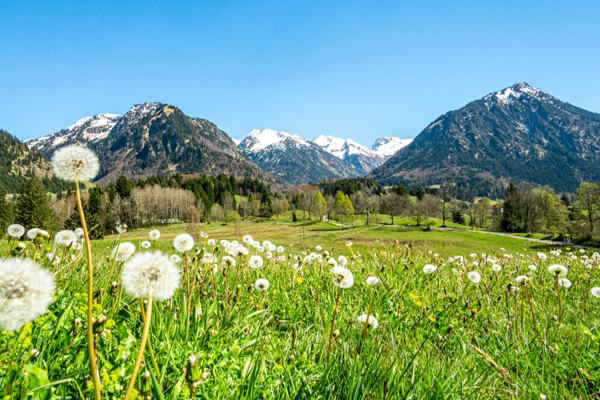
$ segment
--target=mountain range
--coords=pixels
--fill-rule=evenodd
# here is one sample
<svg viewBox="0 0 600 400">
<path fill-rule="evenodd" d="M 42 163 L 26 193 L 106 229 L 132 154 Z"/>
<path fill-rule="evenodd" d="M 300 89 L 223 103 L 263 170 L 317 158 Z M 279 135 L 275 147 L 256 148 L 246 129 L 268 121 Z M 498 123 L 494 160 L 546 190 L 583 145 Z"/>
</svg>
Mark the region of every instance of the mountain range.
<svg viewBox="0 0 600 400">
<path fill-rule="evenodd" d="M 49 157 L 55 149 L 65 145 L 77 143 L 89 146 L 97 151 L 103 165 L 97 182 L 104 183 L 113 180 L 120 174 L 133 178 L 140 178 L 155 174 L 165 175 L 173 172 L 248 175 L 270 182 L 297 184 L 335 178 L 346 178 L 365 175 L 383 184 L 403 183 L 407 186 L 431 186 L 447 182 L 452 183 L 458 195 L 464 198 L 483 195 L 500 198 L 508 182 L 549 185 L 559 192 L 573 192 L 582 180 L 600 181 L 600 115 L 571 105 L 525 83 L 518 83 L 444 114 L 431 123 L 414 139 L 400 139 L 394 136 L 378 138 L 370 148 L 350 140 L 323 135 L 309 139 L 285 132 L 268 129 L 255 129 L 241 141 L 235 141 L 213 123 L 204 119 L 188 117 L 175 106 L 161 103 L 144 103 L 135 105 L 124 115 L 104 114 L 83 118 L 71 126 L 47 136 L 26 141 L 27 146 Z M 23 157 L 19 156 L 17 164 L 23 169 Z"/>
<path fill-rule="evenodd" d="M 69 144 L 80 144 L 88 146 L 96 151 L 101 161 L 101 170 L 96 182 L 102 184 L 114 180 L 121 174 L 129 178 L 143 178 L 153 175 L 163 175 L 176 172 L 200 174 L 215 174 L 222 173 L 255 177 L 274 183 L 274 178 L 265 172 L 240 151 L 230 137 L 211 122 L 203 119 L 189 117 L 176 107 L 166 104 L 155 102 L 134 105 L 122 116 L 111 114 L 101 114 L 81 119 L 73 125 L 51 135 L 25 141 L 30 148 L 36 148 L 49 158 L 54 150 Z"/>
<path fill-rule="evenodd" d="M 409 186 L 430 186 L 448 181 L 467 197 L 475 195 L 502 197 L 503 191 L 509 182 L 539 185 L 549 185 L 559 192 L 573 192 L 582 180 L 595 181 L 600 180 L 600 115 L 571 105 L 525 83 L 520 83 L 488 95 L 461 108 L 444 114 L 428 125 L 411 144 L 398 151 L 382 165 L 366 175 L 383 184 L 403 183 Z"/>
</svg>

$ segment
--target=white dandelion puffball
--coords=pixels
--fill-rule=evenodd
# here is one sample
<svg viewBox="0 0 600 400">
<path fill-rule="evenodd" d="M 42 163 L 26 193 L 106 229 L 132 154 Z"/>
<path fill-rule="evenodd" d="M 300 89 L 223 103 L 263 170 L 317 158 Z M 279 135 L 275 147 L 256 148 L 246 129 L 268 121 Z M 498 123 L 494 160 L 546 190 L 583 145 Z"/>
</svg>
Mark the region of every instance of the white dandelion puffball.
<svg viewBox="0 0 600 400">
<path fill-rule="evenodd" d="M 285 250 L 286 249 L 282 246 L 278 246 L 276 249 L 277 253 L 283 253 Z"/>
<path fill-rule="evenodd" d="M 85 147 L 75 145 L 71 145 L 62 148 L 54 152 L 51 162 L 53 170 L 57 177 L 64 180 L 73 182 L 77 181 L 84 182 L 89 182 L 98 174 L 100 166 L 98 158 L 93 151 Z"/>
<path fill-rule="evenodd" d="M 255 283 L 255 289 L 260 292 L 266 291 L 269 287 L 270 286 L 270 282 L 266 279 L 258 279 Z"/>
<path fill-rule="evenodd" d="M 202 258 L 200 261 L 204 264 L 211 264 L 215 262 L 216 262 L 216 258 L 213 254 L 209 253 L 206 253 Z"/>
<path fill-rule="evenodd" d="M 251 269 L 257 269 L 263 266 L 264 263 L 263 258 L 257 255 L 254 255 L 250 257 L 248 263 Z"/>
<path fill-rule="evenodd" d="M 261 246 L 260 242 L 259 241 L 255 241 L 251 244 L 252 246 L 252 247 L 256 248 L 256 249 Z"/>
<path fill-rule="evenodd" d="M 335 258 L 331 258 L 326 262 L 330 265 L 333 266 L 337 266 L 337 260 L 333 259 Z"/>
<path fill-rule="evenodd" d="M 221 261 L 222 263 L 222 265 L 229 265 L 234 266 L 236 265 L 236 261 L 233 257 L 229 256 L 224 256 Z"/>
<path fill-rule="evenodd" d="M 207 242 L 208 246 L 215 246 L 216 242 L 214 239 L 209 239 Z"/>
<path fill-rule="evenodd" d="M 523 276 L 519 276 L 515 278 L 517 284 L 525 284 L 529 281 L 529 277 L 524 275 Z"/>
<path fill-rule="evenodd" d="M 568 272 L 568 269 L 564 266 L 559 264 L 555 264 L 548 267 L 548 271 L 552 274 L 555 274 L 561 276 L 566 276 Z"/>
<path fill-rule="evenodd" d="M 265 255 L 264 255 L 266 259 L 272 259 L 273 255 L 270 251 L 265 252 Z"/>
<path fill-rule="evenodd" d="M 37 263 L 29 259 L 10 258 L 0 261 L 0 327 L 9 332 L 19 329 L 25 324 L 37 318 L 46 312 L 48 307 L 52 303 L 55 284 L 53 275 L 40 267 Z"/>
<path fill-rule="evenodd" d="M 318 251 L 321 251 L 322 249 L 323 248 L 319 245 L 318 245 L 314 248 Z"/>
<path fill-rule="evenodd" d="M 159 251 L 155 252 L 145 252 L 137 254 L 124 264 L 121 278 L 125 292 L 136 298 L 145 299 L 151 298 L 157 301 L 163 301 L 172 297 L 180 282 L 180 271 L 170 259 Z"/>
<path fill-rule="evenodd" d="M 369 286 L 373 286 L 377 285 L 380 281 L 377 277 L 373 276 L 371 276 L 367 278 L 366 283 Z"/>
<path fill-rule="evenodd" d="M 265 251 L 265 248 L 263 246 L 259 246 L 257 249 L 257 251 L 261 253 Z"/>
<path fill-rule="evenodd" d="M 367 316 L 367 314 L 363 314 L 356 318 L 359 323 L 359 327 L 364 327 L 365 323 L 366 323 L 369 328 L 376 329 L 378 328 L 378 322 L 376 318 L 371 315 Z"/>
<path fill-rule="evenodd" d="M 538 268 L 534 265 L 529 265 L 528 268 L 530 271 L 536 271 L 537 269 Z"/>
<path fill-rule="evenodd" d="M 78 239 L 83 240 L 85 235 L 84 232 L 84 231 L 80 226 L 78 229 L 77 227 L 74 231 L 78 238 Z"/>
<path fill-rule="evenodd" d="M 244 235 L 242 239 L 243 243 L 248 244 L 253 244 L 254 241 L 251 235 Z"/>
<path fill-rule="evenodd" d="M 29 239 L 33 240 L 37 237 L 38 233 L 41 230 L 38 228 L 34 228 L 27 231 L 26 235 Z"/>
<path fill-rule="evenodd" d="M 493 264 L 492 266 L 492 270 L 495 272 L 500 272 L 502 268 L 499 264 Z"/>
<path fill-rule="evenodd" d="M 539 252 L 538 251 L 537 255 L 540 260 L 542 260 L 542 261 L 547 259 L 547 255 L 545 253 Z"/>
<path fill-rule="evenodd" d="M 111 258 L 118 262 L 122 262 L 128 260 L 132 256 L 136 249 L 135 243 L 128 242 L 124 242 L 119 244 L 112 250 L 111 254 Z"/>
<path fill-rule="evenodd" d="M 354 244 L 350 241 L 347 241 L 346 243 L 346 247 L 350 247 Z"/>
<path fill-rule="evenodd" d="M 191 250 L 194 246 L 194 240 L 191 235 L 185 233 L 177 236 L 173 241 L 173 246 L 175 250 L 181 253 L 184 253 Z"/>
<path fill-rule="evenodd" d="M 142 241 L 141 243 L 141 247 L 145 249 L 149 249 L 152 245 L 149 241 Z"/>
<path fill-rule="evenodd" d="M 54 240 L 57 245 L 64 246 L 69 246 L 73 243 L 77 241 L 77 236 L 75 232 L 70 230 L 64 230 L 60 231 L 55 235 Z"/>
<path fill-rule="evenodd" d="M 178 254 L 174 254 L 169 257 L 172 262 L 174 263 L 178 263 L 182 261 L 182 258 L 177 255 Z"/>
<path fill-rule="evenodd" d="M 429 264 L 426 264 L 423 268 L 423 272 L 426 274 L 430 274 L 434 273 L 437 269 L 437 267 L 433 265 Z"/>
<path fill-rule="evenodd" d="M 25 229 L 22 225 L 18 224 L 12 224 L 7 228 L 7 232 L 10 236 L 14 238 L 18 238 L 22 237 L 25 233 Z"/>
<path fill-rule="evenodd" d="M 590 289 L 590 294 L 595 297 L 598 298 L 600 298 L 600 287 L 594 287 Z"/>
<path fill-rule="evenodd" d="M 572 285 L 571 281 L 569 279 L 565 278 L 561 278 L 557 280 L 559 281 L 558 282 L 559 286 L 567 288 L 570 288 Z"/>
<path fill-rule="evenodd" d="M 346 289 L 352 287 L 354 282 L 354 278 L 351 272 L 347 268 L 340 266 L 336 266 L 331 269 L 331 272 L 333 276 L 332 282 L 337 286 L 341 288 Z"/>
<path fill-rule="evenodd" d="M 481 277 L 479 273 L 475 271 L 472 271 L 467 274 L 467 275 L 470 280 L 474 283 L 477 284 L 481 281 Z"/>
<path fill-rule="evenodd" d="M 149 238 L 152 240 L 158 240 L 160 237 L 160 231 L 156 229 L 152 229 L 149 233 Z"/>
<path fill-rule="evenodd" d="M 81 243 L 77 242 L 73 242 L 71 246 L 73 250 L 79 251 L 80 250 L 84 247 L 83 246 Z"/>
<path fill-rule="evenodd" d="M 238 245 L 234 250 L 235 256 L 241 256 L 248 255 L 249 253 L 248 249 L 245 247 L 241 245 Z"/>
<path fill-rule="evenodd" d="M 342 266 L 346 266 L 348 262 L 347 258 L 345 256 L 341 255 L 338 258 L 338 263 Z"/>
<path fill-rule="evenodd" d="M 209 237 L 209 235 L 203 231 L 201 231 L 200 236 L 200 237 L 204 239 L 208 239 Z"/>
</svg>

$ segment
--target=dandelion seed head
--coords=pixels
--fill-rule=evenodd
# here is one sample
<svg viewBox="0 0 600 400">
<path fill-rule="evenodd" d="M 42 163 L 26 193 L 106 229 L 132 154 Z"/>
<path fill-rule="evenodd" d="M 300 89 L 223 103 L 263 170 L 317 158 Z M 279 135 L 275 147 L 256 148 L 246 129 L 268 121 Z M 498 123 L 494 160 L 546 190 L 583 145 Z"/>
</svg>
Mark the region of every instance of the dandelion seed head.
<svg viewBox="0 0 600 400">
<path fill-rule="evenodd" d="M 318 245 L 315 247 L 316 251 L 321 251 L 322 249 L 323 248 L 319 245 Z"/>
<path fill-rule="evenodd" d="M 341 288 L 346 289 L 352 287 L 354 282 L 354 277 L 350 270 L 344 267 L 340 266 L 335 266 L 329 271 L 333 274 L 332 282 L 337 286 Z"/>
<path fill-rule="evenodd" d="M 137 254 L 124 264 L 121 278 L 125 292 L 136 298 L 145 299 L 151 298 L 157 301 L 163 301 L 172 297 L 180 282 L 180 271 L 170 259 L 159 251 L 155 252 L 143 252 Z"/>
<path fill-rule="evenodd" d="M 248 249 L 245 247 L 241 245 L 237 245 L 234 250 L 234 253 L 236 257 L 248 255 L 249 253 Z"/>
<path fill-rule="evenodd" d="M 159 230 L 155 229 L 152 229 L 149 233 L 149 238 L 152 240 L 157 240 L 159 239 L 161 234 Z"/>
<path fill-rule="evenodd" d="M 600 287 L 594 287 L 590 289 L 590 294 L 595 297 L 598 298 L 600 298 Z"/>
<path fill-rule="evenodd" d="M 481 277 L 479 273 L 475 271 L 472 271 L 467 274 L 468 277 L 472 282 L 476 284 L 480 283 L 481 279 Z"/>
<path fill-rule="evenodd" d="M 244 235 L 242 239 L 243 243 L 248 244 L 252 244 L 254 241 L 251 235 Z"/>
<path fill-rule="evenodd" d="M 365 323 L 366 323 L 368 327 L 373 329 L 377 329 L 379 325 L 377 319 L 371 315 L 364 314 L 357 317 L 357 320 L 359 324 L 359 328 L 364 327 Z"/>
<path fill-rule="evenodd" d="M 25 324 L 44 314 L 53 300 L 53 295 L 55 288 L 54 276 L 30 259 L 10 258 L 0 261 L 0 328 L 10 332 L 19 329 Z"/>
<path fill-rule="evenodd" d="M 77 236 L 75 232 L 70 230 L 64 230 L 57 232 L 54 238 L 55 243 L 60 246 L 69 246 L 77 241 Z"/>
<path fill-rule="evenodd" d="M 71 145 L 62 148 L 54 152 L 51 162 L 53 171 L 57 177 L 66 181 L 73 182 L 77 181 L 84 182 L 88 182 L 95 178 L 99 171 L 100 166 L 98 158 L 93 151 L 83 146 Z"/>
<path fill-rule="evenodd" d="M 142 241 L 141 243 L 141 247 L 144 249 L 148 249 L 151 248 L 152 244 L 148 241 Z"/>
<path fill-rule="evenodd" d="M 177 252 L 184 253 L 193 249 L 194 245 L 194 240 L 191 235 L 185 233 L 177 236 L 173 241 L 173 246 L 174 248 Z"/>
<path fill-rule="evenodd" d="M 437 267 L 431 264 L 426 264 L 423 268 L 423 272 L 426 274 L 431 274 L 437 271 Z"/>
<path fill-rule="evenodd" d="M 570 288 L 572 285 L 571 281 L 569 279 L 565 278 L 561 278 L 557 280 L 559 281 L 558 282 L 559 286 L 567 288 Z"/>
<path fill-rule="evenodd" d="M 29 230 L 28 230 L 26 234 L 26 235 L 29 239 L 33 240 L 37 237 L 38 233 L 41 230 L 38 228 L 33 228 Z"/>
<path fill-rule="evenodd" d="M 83 240 L 85 235 L 84 232 L 84 230 L 80 227 L 79 227 L 74 230 L 74 231 L 77 236 L 77 237 L 79 240 Z"/>
<path fill-rule="evenodd" d="M 208 246 L 215 246 L 216 242 L 214 239 L 209 239 L 207 242 Z"/>
<path fill-rule="evenodd" d="M 133 243 L 129 242 L 124 242 L 119 244 L 111 251 L 111 258 L 118 262 L 122 262 L 128 260 L 132 256 L 136 249 L 136 247 Z"/>
<path fill-rule="evenodd" d="M 536 271 L 537 269 L 538 268 L 534 265 L 529 265 L 528 268 L 530 271 Z"/>
<path fill-rule="evenodd" d="M 18 238 L 22 237 L 25 233 L 25 229 L 22 225 L 18 224 L 12 224 L 7 228 L 7 232 L 10 236 L 14 238 Z"/>
<path fill-rule="evenodd" d="M 555 264 L 548 267 L 548 271 L 552 274 L 558 275 L 563 277 L 567 275 L 568 271 L 568 269 L 564 266 L 559 264 Z"/>
<path fill-rule="evenodd" d="M 528 283 L 529 279 L 529 277 L 524 275 L 523 276 L 519 276 L 515 278 L 517 284 L 524 284 Z"/>
<path fill-rule="evenodd" d="M 493 264 L 492 267 L 491 267 L 494 272 L 499 272 L 503 269 L 502 268 L 499 264 Z"/>
<path fill-rule="evenodd" d="M 178 263 L 182 261 L 182 258 L 177 255 L 178 254 L 174 254 L 169 257 L 169 259 L 174 263 Z"/>
<path fill-rule="evenodd" d="M 366 283 L 369 286 L 373 286 L 377 285 L 380 281 L 377 277 L 373 276 L 371 276 L 367 278 Z"/>
<path fill-rule="evenodd" d="M 236 261 L 233 257 L 229 256 L 224 256 L 221 261 L 222 265 L 227 265 L 234 266 L 236 265 Z"/>
<path fill-rule="evenodd" d="M 282 246 L 278 246 L 276 249 L 277 253 L 283 253 L 285 250 L 286 249 Z"/>
<path fill-rule="evenodd" d="M 346 257 L 342 255 L 341 254 L 338 258 L 338 263 L 342 266 L 346 266 L 348 263 L 348 261 Z"/>
<path fill-rule="evenodd" d="M 263 258 L 257 255 L 252 255 L 249 259 L 248 263 L 251 269 L 257 269 L 263 266 L 264 263 Z"/>
<path fill-rule="evenodd" d="M 261 278 L 261 279 L 256 280 L 255 285 L 254 285 L 256 290 L 260 292 L 266 291 L 269 287 L 270 286 L 270 282 L 266 279 Z"/>
</svg>

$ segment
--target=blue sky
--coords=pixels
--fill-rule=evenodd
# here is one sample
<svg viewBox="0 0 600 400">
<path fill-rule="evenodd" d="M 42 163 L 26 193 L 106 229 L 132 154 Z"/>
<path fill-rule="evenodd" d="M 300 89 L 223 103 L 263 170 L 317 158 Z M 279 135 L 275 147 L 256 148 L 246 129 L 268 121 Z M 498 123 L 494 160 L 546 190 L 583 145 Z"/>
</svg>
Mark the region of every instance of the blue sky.
<svg viewBox="0 0 600 400">
<path fill-rule="evenodd" d="M 234 138 L 241 138 L 254 128 L 270 128 L 295 133 L 308 138 L 323 134 L 349 138 L 368 146 L 380 136 L 413 137 L 439 115 L 522 80 L 561 99 L 591 111 L 600 112 L 600 24 L 600 2 L 594 1 L 349 1 L 97 1 L 24 1 L 2 0 L 0 10 L 0 127 L 22 139 L 45 135 L 71 125 L 80 118 L 106 112 L 123 114 L 135 103 L 158 101 L 173 104 L 189 116 L 209 119 Z"/>
</svg>

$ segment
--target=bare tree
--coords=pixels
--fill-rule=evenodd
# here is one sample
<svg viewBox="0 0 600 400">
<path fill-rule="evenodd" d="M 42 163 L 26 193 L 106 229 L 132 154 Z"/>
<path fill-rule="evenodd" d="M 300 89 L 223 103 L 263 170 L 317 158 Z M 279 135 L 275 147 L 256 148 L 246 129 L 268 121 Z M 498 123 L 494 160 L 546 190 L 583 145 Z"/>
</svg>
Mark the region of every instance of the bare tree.
<svg viewBox="0 0 600 400">
<path fill-rule="evenodd" d="M 429 194 L 425 194 L 422 200 L 418 200 L 417 203 L 421 203 L 427 229 L 430 229 L 430 219 L 438 216 L 439 210 L 439 206 L 440 200 L 436 197 Z"/>
</svg>

